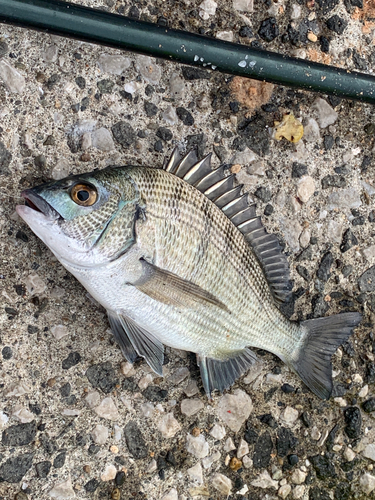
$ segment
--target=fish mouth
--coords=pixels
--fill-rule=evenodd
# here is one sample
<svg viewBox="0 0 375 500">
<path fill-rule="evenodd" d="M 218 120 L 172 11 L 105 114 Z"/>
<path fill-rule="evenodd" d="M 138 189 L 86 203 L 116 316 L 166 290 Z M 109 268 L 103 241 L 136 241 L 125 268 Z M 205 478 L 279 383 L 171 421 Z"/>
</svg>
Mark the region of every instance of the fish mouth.
<svg viewBox="0 0 375 500">
<path fill-rule="evenodd" d="M 43 214 L 47 219 L 54 220 L 58 220 L 62 219 L 62 216 L 47 202 L 41 197 L 30 189 L 22 191 L 21 195 L 25 200 L 25 205 L 35 211 Z"/>
</svg>

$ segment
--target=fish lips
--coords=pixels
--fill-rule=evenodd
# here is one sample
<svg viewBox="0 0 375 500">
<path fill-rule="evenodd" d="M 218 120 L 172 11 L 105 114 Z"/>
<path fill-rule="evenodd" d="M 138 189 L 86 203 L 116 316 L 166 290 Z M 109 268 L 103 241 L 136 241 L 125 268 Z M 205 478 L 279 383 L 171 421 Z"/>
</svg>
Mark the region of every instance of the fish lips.
<svg viewBox="0 0 375 500">
<path fill-rule="evenodd" d="M 22 191 L 21 195 L 25 200 L 25 206 L 30 208 L 36 212 L 42 213 L 46 218 L 52 221 L 58 220 L 62 219 L 61 215 L 47 202 L 40 196 L 31 189 L 26 190 Z"/>
</svg>

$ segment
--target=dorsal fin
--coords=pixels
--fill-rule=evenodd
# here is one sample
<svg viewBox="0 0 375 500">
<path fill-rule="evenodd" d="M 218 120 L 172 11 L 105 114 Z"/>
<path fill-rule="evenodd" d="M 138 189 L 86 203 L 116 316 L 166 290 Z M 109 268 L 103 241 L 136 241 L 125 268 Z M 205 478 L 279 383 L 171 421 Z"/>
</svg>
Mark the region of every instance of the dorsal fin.
<svg viewBox="0 0 375 500">
<path fill-rule="evenodd" d="M 211 169 L 211 153 L 198 162 L 196 151 L 191 151 L 185 156 L 181 158 L 177 148 L 175 148 L 169 161 L 165 164 L 164 169 L 191 184 L 217 205 L 230 220 L 243 234 L 260 262 L 273 294 L 277 302 L 285 302 L 290 298 L 291 292 L 289 277 L 289 267 L 287 259 L 281 248 L 279 241 L 274 234 L 268 234 L 261 221 L 260 217 L 256 217 L 256 205 L 250 202 L 247 192 L 241 196 L 242 185 L 234 187 L 235 175 L 226 176 L 225 167 L 221 166 L 214 170 Z"/>
</svg>

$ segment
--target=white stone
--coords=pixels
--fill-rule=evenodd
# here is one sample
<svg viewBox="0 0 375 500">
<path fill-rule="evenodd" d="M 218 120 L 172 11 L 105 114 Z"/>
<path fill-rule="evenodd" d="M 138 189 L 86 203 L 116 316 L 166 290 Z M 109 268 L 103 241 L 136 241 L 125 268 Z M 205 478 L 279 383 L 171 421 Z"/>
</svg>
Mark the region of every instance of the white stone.
<svg viewBox="0 0 375 500">
<path fill-rule="evenodd" d="M 231 492 L 232 488 L 232 481 L 226 476 L 220 473 L 217 473 L 212 476 L 211 480 L 211 484 L 220 494 L 228 496 Z"/>
<path fill-rule="evenodd" d="M 248 165 L 258 159 L 258 157 L 253 151 L 246 147 L 244 151 L 237 152 L 231 159 L 231 163 L 241 165 Z M 246 178 L 242 179 L 240 175 L 241 173 L 245 172 L 248 177 L 249 173 L 245 170 L 247 169 L 241 169 L 236 175 L 238 181 L 246 183 Z"/>
<path fill-rule="evenodd" d="M 363 379 L 361 375 L 358 373 L 357 373 L 353 375 L 352 379 L 354 383 L 362 385 L 361 384 L 363 383 Z"/>
<path fill-rule="evenodd" d="M 356 456 L 356 454 L 351 448 L 347 447 L 344 452 L 343 455 L 346 461 L 348 462 L 352 462 Z"/>
<path fill-rule="evenodd" d="M 345 209 L 358 208 L 362 204 L 359 192 L 353 188 L 349 188 L 345 189 L 339 189 L 338 191 L 331 193 L 327 200 L 327 204 L 326 208 L 329 210 L 333 210 L 337 208 L 342 210 Z"/>
<path fill-rule="evenodd" d="M 293 499 L 297 500 L 303 498 L 306 488 L 304 485 L 299 485 L 295 487 L 292 494 L 293 495 Z"/>
<path fill-rule="evenodd" d="M 134 93 L 142 87 L 142 85 L 140 82 L 132 81 L 131 82 L 127 82 L 124 86 L 124 90 L 129 93 L 132 94 Z"/>
<path fill-rule="evenodd" d="M 369 391 L 369 388 L 367 384 L 366 385 L 362 387 L 360 391 L 358 393 L 358 397 L 363 398 L 365 398 L 367 395 Z"/>
<path fill-rule="evenodd" d="M 237 448 L 235 446 L 233 440 L 231 437 L 230 437 L 229 436 L 225 442 L 224 449 L 227 452 L 229 452 Z"/>
<path fill-rule="evenodd" d="M 171 384 L 176 385 L 180 384 L 180 383 L 188 377 L 190 373 L 188 368 L 186 367 L 183 367 L 179 368 L 170 376 L 168 380 Z"/>
<path fill-rule="evenodd" d="M 126 69 L 130 67 L 131 63 L 130 59 L 121 55 L 112 55 L 105 53 L 101 53 L 98 60 L 98 65 L 101 71 L 105 73 L 115 74 L 116 75 L 120 75 L 124 73 Z"/>
<path fill-rule="evenodd" d="M 308 203 L 307 202 L 315 192 L 315 184 L 314 179 L 310 176 L 306 175 L 301 178 L 298 182 L 297 187 L 297 195 L 300 200 L 304 203 Z"/>
<path fill-rule="evenodd" d="M 6 414 L 1 411 L 0 412 L 0 429 L 3 429 L 6 425 L 9 420 L 9 418 Z"/>
<path fill-rule="evenodd" d="M 180 73 L 176 72 L 173 72 L 170 77 L 169 82 L 170 94 L 176 98 L 180 98 L 184 97 L 185 91 L 185 82 L 183 78 L 181 78 Z"/>
<path fill-rule="evenodd" d="M 116 467 L 115 466 L 111 464 L 107 464 L 103 472 L 100 477 L 102 481 L 110 481 L 114 479 L 117 473 Z"/>
<path fill-rule="evenodd" d="M 155 85 L 159 83 L 161 76 L 161 70 L 160 66 L 156 65 L 154 59 L 151 59 L 149 56 L 139 55 L 136 58 L 135 66 L 137 71 L 141 74 L 144 79 L 148 82 Z"/>
<path fill-rule="evenodd" d="M 215 424 L 213 428 L 211 429 L 210 434 L 214 439 L 219 440 L 223 439 L 225 437 L 226 433 L 225 428 L 222 426 L 218 424 Z"/>
<path fill-rule="evenodd" d="M 322 98 L 317 98 L 312 106 L 316 111 L 318 115 L 318 119 L 317 120 L 321 128 L 325 128 L 335 123 L 338 117 L 338 113 Z"/>
<path fill-rule="evenodd" d="M 51 172 L 51 177 L 55 180 L 59 180 L 69 175 L 69 169 L 70 165 L 68 161 L 67 160 L 63 158 L 64 159 L 60 159 L 52 169 Z"/>
<path fill-rule="evenodd" d="M 109 436 L 109 432 L 108 428 L 100 424 L 98 424 L 93 430 L 91 433 L 91 436 L 93 440 L 96 444 L 103 445 L 107 440 Z"/>
<path fill-rule="evenodd" d="M 162 116 L 163 120 L 167 122 L 170 125 L 175 125 L 178 121 L 178 119 L 175 108 L 170 105 L 169 105 L 162 114 Z"/>
<path fill-rule="evenodd" d="M 195 437 L 190 434 L 187 434 L 186 445 L 186 450 L 194 456 L 199 459 L 203 458 L 207 456 L 209 452 L 209 446 L 204 437 L 201 433 L 199 436 Z"/>
<path fill-rule="evenodd" d="M 227 41 L 232 42 L 234 38 L 233 31 L 221 31 L 217 33 L 216 38 Z"/>
<path fill-rule="evenodd" d="M 120 442 L 122 438 L 122 428 L 120 426 L 116 425 L 114 425 L 114 437 L 116 442 Z"/>
<path fill-rule="evenodd" d="M 194 380 L 190 380 L 188 384 L 184 390 L 184 392 L 187 397 L 191 397 L 199 393 L 199 389 L 196 381 Z"/>
<path fill-rule="evenodd" d="M 25 394 L 30 393 L 31 389 L 30 388 L 25 382 L 21 381 L 19 382 L 13 383 L 8 386 L 4 391 L 4 396 L 8 398 L 11 397 L 17 397 L 22 396 Z"/>
<path fill-rule="evenodd" d="M 342 239 L 343 229 L 343 224 L 340 222 L 331 219 L 328 223 L 327 230 L 327 236 L 332 242 L 337 243 L 341 243 Z"/>
<path fill-rule="evenodd" d="M 284 499 L 289 495 L 291 491 L 291 486 L 288 484 L 284 484 L 286 485 L 281 486 L 278 491 L 278 496 Z"/>
<path fill-rule="evenodd" d="M 51 328 L 51 332 L 55 339 L 58 340 L 70 334 L 67 327 L 63 325 L 56 325 Z"/>
<path fill-rule="evenodd" d="M 249 453 L 249 447 L 247 442 L 243 439 L 241 439 L 239 446 L 237 450 L 237 458 L 240 459 L 242 458 Z"/>
<path fill-rule="evenodd" d="M 151 418 L 153 415 L 155 411 L 155 408 L 153 404 L 151 403 L 145 403 L 140 406 L 141 413 L 142 412 L 145 418 Z"/>
<path fill-rule="evenodd" d="M 133 364 L 129 362 L 122 362 L 120 366 L 121 373 L 127 377 L 129 377 L 135 374 L 136 373 Z"/>
<path fill-rule="evenodd" d="M 250 483 L 253 486 L 265 489 L 268 488 L 272 488 L 276 490 L 278 489 L 278 481 L 273 480 L 266 469 L 260 473 L 258 477 Z"/>
<path fill-rule="evenodd" d="M 88 407 L 92 409 L 99 405 L 100 403 L 100 395 L 98 391 L 92 391 L 88 393 L 85 398 L 85 402 Z"/>
<path fill-rule="evenodd" d="M 307 118 L 304 124 L 304 133 L 303 137 L 306 142 L 315 143 L 320 140 L 320 132 L 318 123 L 312 118 Z"/>
<path fill-rule="evenodd" d="M 153 375 L 150 373 L 140 379 L 138 383 L 138 388 L 139 386 L 140 390 L 145 390 L 150 384 L 153 380 Z"/>
<path fill-rule="evenodd" d="M 201 464 L 198 462 L 197 464 L 187 470 L 187 473 L 191 481 L 192 481 L 197 484 L 203 484 L 203 472 Z"/>
<path fill-rule="evenodd" d="M 180 424 L 178 422 L 175 418 L 173 414 L 174 413 L 169 413 L 165 415 L 164 415 L 158 424 L 158 429 L 165 438 L 170 438 L 174 436 L 181 428 Z"/>
<path fill-rule="evenodd" d="M 280 384 L 282 380 L 282 374 L 274 374 L 271 372 L 272 373 L 268 373 L 265 378 L 265 383 L 269 385 L 271 385 Z"/>
<path fill-rule="evenodd" d="M 155 472 L 157 469 L 157 463 L 155 459 L 152 459 L 148 466 L 146 470 L 146 473 L 150 473 L 148 474 Z"/>
<path fill-rule="evenodd" d="M 297 420 L 299 415 L 298 410 L 295 409 L 291 407 L 287 406 L 283 411 L 280 416 L 281 421 L 285 426 L 290 427 L 294 425 Z"/>
<path fill-rule="evenodd" d="M 238 11 L 247 12 L 253 12 L 254 9 L 253 4 L 253 0 L 233 0 L 233 8 Z"/>
<path fill-rule="evenodd" d="M 303 248 L 307 248 L 308 244 L 309 245 L 311 237 L 311 232 L 309 228 L 304 228 L 299 238 L 300 246 Z"/>
<path fill-rule="evenodd" d="M 253 408 L 252 401 L 248 394 L 238 388 L 233 394 L 227 394 L 221 397 L 217 407 L 217 414 L 233 432 L 238 432 L 242 425 L 248 418 Z"/>
<path fill-rule="evenodd" d="M 92 133 L 86 132 L 82 134 L 81 141 L 81 149 L 85 151 L 92 147 L 92 138 L 91 134 Z"/>
<path fill-rule="evenodd" d="M 242 463 L 244 468 L 249 469 L 253 467 L 253 460 L 247 455 L 243 457 Z"/>
<path fill-rule="evenodd" d="M 96 414 L 100 417 L 108 420 L 115 421 L 119 419 L 120 417 L 119 413 L 115 404 L 112 398 L 110 397 L 105 397 L 101 402 L 94 410 Z"/>
<path fill-rule="evenodd" d="M 58 46 L 55 44 L 50 44 L 42 53 L 42 58 L 43 58 L 45 62 L 50 63 L 56 62 L 58 57 Z"/>
<path fill-rule="evenodd" d="M 280 227 L 285 241 L 288 245 L 290 247 L 291 251 L 295 253 L 299 251 L 300 247 L 299 242 L 299 238 L 301 233 L 303 229 L 299 221 L 295 218 L 289 218 L 281 216 L 279 219 Z"/>
<path fill-rule="evenodd" d="M 186 415 L 189 417 L 196 414 L 201 410 L 205 407 L 204 406 L 203 402 L 199 399 L 195 398 L 196 399 L 186 399 L 182 400 L 181 405 L 181 413 Z"/>
<path fill-rule="evenodd" d="M 304 483 L 305 479 L 306 479 L 307 473 L 304 472 L 299 469 L 296 469 L 293 473 L 291 477 L 291 480 L 293 484 L 299 485 L 303 483 Z"/>
<path fill-rule="evenodd" d="M 112 150 L 115 148 L 111 133 L 105 128 L 103 127 L 96 130 L 91 134 L 92 138 L 92 145 L 99 150 L 107 152 Z"/>
<path fill-rule="evenodd" d="M 178 500 L 178 493 L 176 489 L 174 488 L 173 488 L 163 496 L 161 500 Z"/>
<path fill-rule="evenodd" d="M 35 415 L 28 410 L 27 408 L 20 404 L 19 404 L 14 407 L 12 412 L 12 416 L 22 423 L 28 423 L 34 420 L 35 419 Z"/>
<path fill-rule="evenodd" d="M 301 14 L 301 6 L 297 4 L 292 4 L 291 13 L 291 19 L 295 20 L 299 18 L 300 18 Z"/>
<path fill-rule="evenodd" d="M 220 452 L 216 451 L 211 455 L 202 459 L 202 464 L 205 469 L 209 469 L 212 465 L 215 462 L 219 461 L 221 457 L 221 456 Z"/>
<path fill-rule="evenodd" d="M 366 494 L 368 494 L 372 492 L 375 488 L 375 477 L 368 473 L 366 473 L 361 476 L 360 481 L 360 486 L 362 491 Z"/>
<path fill-rule="evenodd" d="M 363 452 L 363 456 L 373 461 L 375 461 L 375 444 L 371 443 L 366 446 Z"/>
<path fill-rule="evenodd" d="M 249 384 L 256 380 L 262 372 L 264 368 L 264 364 L 259 360 L 251 366 L 246 375 L 243 379 L 243 383 L 245 384 Z"/>
<path fill-rule="evenodd" d="M 55 485 L 48 493 L 50 497 L 55 499 L 58 500 L 68 500 L 76 497 L 75 493 L 73 489 L 70 477 L 68 479 L 62 482 Z"/>
<path fill-rule="evenodd" d="M 204 0 L 199 6 L 199 14 L 202 19 L 206 20 L 211 16 L 215 15 L 217 7 L 217 3 L 213 0 Z M 199 58 L 199 54 L 197 54 L 198 56 Z"/>
<path fill-rule="evenodd" d="M 46 290 L 46 285 L 44 281 L 35 273 L 31 273 L 25 280 L 25 285 L 28 292 L 31 296 L 36 295 L 38 295 L 42 293 Z"/>
<path fill-rule="evenodd" d="M 0 79 L 2 79 L 5 85 L 10 92 L 18 93 L 20 94 L 24 91 L 25 87 L 25 79 L 20 72 L 8 63 L 6 59 L 0 59 Z"/>
<path fill-rule="evenodd" d="M 375 259 L 375 245 L 372 245 L 368 247 L 363 249 L 362 252 L 363 255 L 365 259 L 369 262 L 370 262 Z"/>
</svg>

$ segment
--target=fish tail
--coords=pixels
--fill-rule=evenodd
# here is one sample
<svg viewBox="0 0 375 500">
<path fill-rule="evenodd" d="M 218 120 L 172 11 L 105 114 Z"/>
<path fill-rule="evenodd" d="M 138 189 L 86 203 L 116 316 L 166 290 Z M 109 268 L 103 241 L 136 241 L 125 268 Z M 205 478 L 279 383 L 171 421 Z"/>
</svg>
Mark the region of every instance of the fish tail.
<svg viewBox="0 0 375 500">
<path fill-rule="evenodd" d="M 300 326 L 304 330 L 305 340 L 302 346 L 298 351 L 297 356 L 291 363 L 291 367 L 301 378 L 306 385 L 318 396 L 323 399 L 327 399 L 331 396 L 332 390 L 332 369 L 331 358 L 339 346 L 343 344 L 349 337 L 353 333 L 353 329 L 359 324 L 362 318 L 362 314 L 355 312 L 348 312 L 323 318 L 313 319 L 301 322 Z"/>
</svg>

